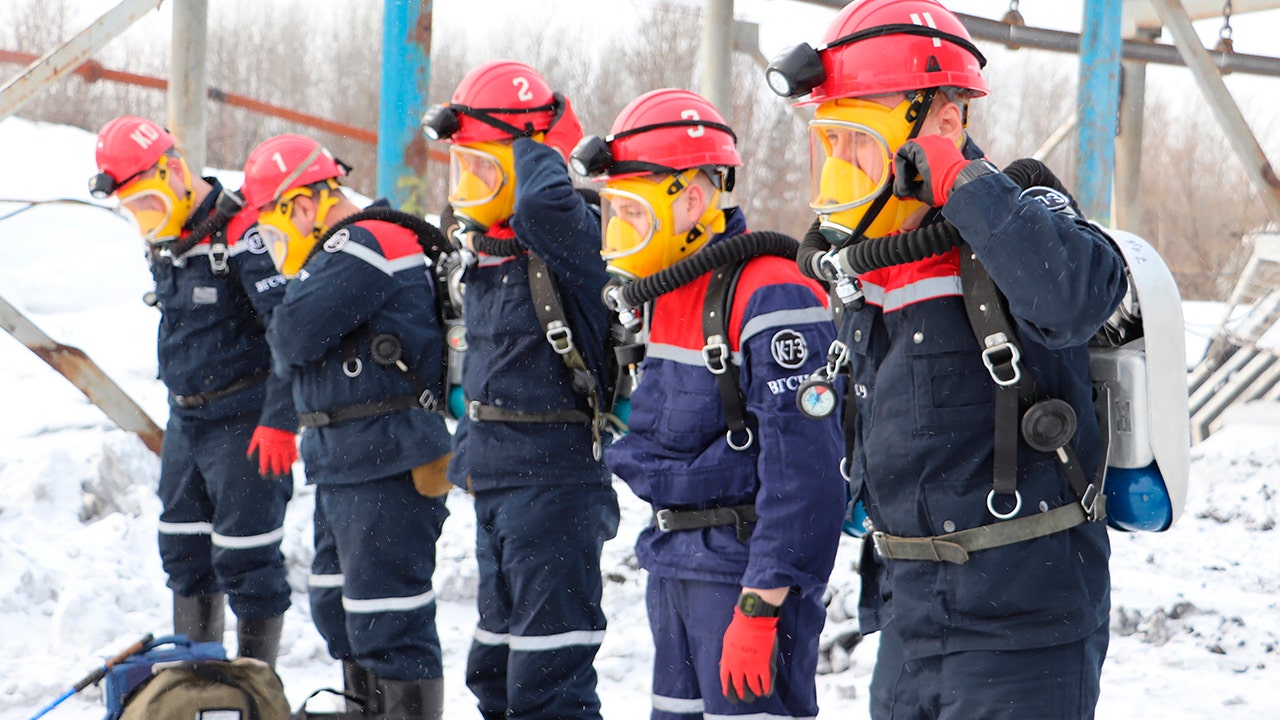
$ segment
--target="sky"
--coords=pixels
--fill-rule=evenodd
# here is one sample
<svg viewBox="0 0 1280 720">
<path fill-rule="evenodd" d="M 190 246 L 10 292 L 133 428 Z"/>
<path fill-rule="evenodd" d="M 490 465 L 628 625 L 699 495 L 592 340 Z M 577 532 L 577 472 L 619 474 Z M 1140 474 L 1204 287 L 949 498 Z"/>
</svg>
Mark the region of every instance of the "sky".
<svg viewBox="0 0 1280 720">
<path fill-rule="evenodd" d="M 109 657 L 147 633 L 168 632 L 170 599 L 156 549 L 158 460 L 134 437 L 115 428 L 69 384 L 8 335 L 0 333 L 0 680 L 0 720 L 26 720 Z M 1112 640 L 1102 679 L 1099 720 L 1253 720 L 1280 712 L 1280 505 L 1275 478 L 1280 476 L 1280 407 L 1252 407 L 1192 451 L 1190 491 L 1183 519 L 1167 534 L 1112 534 Z M 68 198 L 89 202 L 85 181 L 92 172 L 93 136 L 83 130 L 10 118 L 0 123 L 0 294 L 57 339 L 85 350 L 163 427 L 167 414 L 164 389 L 155 377 L 156 311 L 140 301 L 151 286 L 139 241 L 125 220 L 104 209 L 64 204 L 29 205 L 14 201 Z M 606 719 L 647 719 L 652 652 L 643 607 L 644 574 L 635 568 L 632 544 L 650 512 L 619 482 L 623 518 L 618 537 L 605 545 L 605 610 L 610 626 L 596 664 Z M 462 678 L 466 650 L 475 620 L 474 512 L 467 495 L 456 491 L 447 499 L 452 515 L 445 525 L 434 578 L 445 667 L 447 718 L 477 717 Z M 311 551 L 310 517 L 314 500 L 298 464 L 283 544 L 294 594 L 286 620 L 278 671 L 295 709 L 316 688 L 340 685 L 340 670 L 310 622 L 305 590 Z M 829 653 L 830 672 L 818 676 L 820 719 L 864 720 L 877 639 L 873 634 L 852 650 Z M 855 627 L 857 542 L 844 538 L 833 573 L 824 644 Z M 1188 362 L 1194 362 L 1223 313 L 1215 304 L 1187 303 Z M 53 709 L 49 720 L 99 720 L 104 714 L 100 690 L 92 687 Z M 228 621 L 228 642 L 234 647 L 234 621 Z M 219 173 L 234 185 L 236 173 Z"/>
</svg>

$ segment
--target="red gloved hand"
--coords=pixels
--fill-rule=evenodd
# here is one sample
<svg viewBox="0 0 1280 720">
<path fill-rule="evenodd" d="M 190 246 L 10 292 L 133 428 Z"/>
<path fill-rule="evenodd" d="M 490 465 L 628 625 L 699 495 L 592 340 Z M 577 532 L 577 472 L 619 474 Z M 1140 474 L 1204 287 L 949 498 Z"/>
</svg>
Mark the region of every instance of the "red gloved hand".
<svg viewBox="0 0 1280 720">
<path fill-rule="evenodd" d="M 260 473 L 265 477 L 269 475 L 284 476 L 289 474 L 293 463 L 297 460 L 298 452 L 294 433 L 266 426 L 258 426 L 251 437 L 246 454 L 250 458 L 257 450 Z"/>
<path fill-rule="evenodd" d="M 729 701 L 735 704 L 740 701 L 750 702 L 773 693 L 773 681 L 775 670 L 777 618 L 749 617 L 736 607 L 733 618 L 724 635 L 720 665 L 722 692 Z"/>
<path fill-rule="evenodd" d="M 561 116 L 555 124 L 545 132 L 542 142 L 557 149 L 563 158 L 567 161 L 576 145 L 583 138 L 583 130 L 568 98 L 564 98 L 565 107 Z"/>
<path fill-rule="evenodd" d="M 938 135 L 929 135 L 909 140 L 898 149 L 894 158 L 893 194 L 902 198 L 915 198 L 931 206 L 940 207 L 944 205 L 961 170 L 971 162 L 963 156 L 952 140 Z"/>
</svg>

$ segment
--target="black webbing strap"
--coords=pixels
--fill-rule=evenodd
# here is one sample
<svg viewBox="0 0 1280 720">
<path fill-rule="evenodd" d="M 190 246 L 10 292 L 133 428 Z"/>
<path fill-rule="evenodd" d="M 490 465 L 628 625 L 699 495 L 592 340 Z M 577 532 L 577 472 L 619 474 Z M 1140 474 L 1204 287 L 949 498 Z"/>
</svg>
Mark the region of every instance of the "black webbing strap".
<svg viewBox="0 0 1280 720">
<path fill-rule="evenodd" d="M 727 429 L 726 440 L 732 449 L 739 451 L 749 448 L 753 441 L 753 434 L 747 424 L 746 401 L 739 384 L 737 370 L 733 363 L 728 331 L 733 297 L 739 277 L 746 262 L 741 261 L 713 269 L 705 294 L 703 312 L 703 330 L 705 342 L 702 352 L 704 364 L 715 377 L 725 414 Z M 735 442 L 735 436 L 745 438 L 742 442 Z"/>
<path fill-rule="evenodd" d="M 591 414 L 582 413 L 591 425 L 593 437 L 593 450 L 598 460 L 601 447 L 600 437 L 601 427 L 600 416 L 602 412 L 599 388 L 581 353 L 574 342 L 572 330 L 565 314 L 557 281 L 545 262 L 536 254 L 528 253 L 528 279 L 535 312 L 548 342 L 569 370 L 575 392 L 586 399 Z M 549 422 L 569 422 L 564 419 Z"/>
<path fill-rule="evenodd" d="M 303 427 L 325 427 L 353 420 L 383 415 L 411 408 L 421 408 L 418 398 L 413 396 L 403 396 L 395 398 L 364 403 L 325 411 L 316 411 L 297 414 L 299 423 Z"/>
<path fill-rule="evenodd" d="M 1005 300 L 990 276 L 967 245 L 962 245 L 959 252 L 963 296 L 970 324 L 981 350 L 983 362 L 996 385 L 993 474 L 993 489 L 996 495 L 1013 495 L 1017 489 L 1020 406 L 1029 406 L 1034 397 L 1034 388 L 1030 377 L 1023 374 L 1017 337 L 1005 305 Z"/>
<path fill-rule="evenodd" d="M 171 392 L 170 397 L 174 404 L 181 408 L 188 409 L 199 408 L 213 401 L 233 394 L 265 382 L 270 375 L 269 371 L 265 370 L 240 379 L 218 390 L 207 392 L 197 393 L 193 395 L 178 395 Z"/>
<path fill-rule="evenodd" d="M 982 353 L 982 359 L 996 385 L 993 472 L 993 491 L 995 495 L 1016 495 L 1018 470 L 1017 459 L 1023 409 L 1031 407 L 1039 398 L 1033 378 L 1023 372 L 1017 334 L 1003 295 L 969 246 L 964 245 L 959 248 L 963 298 L 970 323 Z M 1104 510 L 1098 499 L 1097 487 L 1086 478 L 1073 447 L 1069 441 L 1055 452 L 1070 484 L 1089 520 L 1099 519 Z"/>
<path fill-rule="evenodd" d="M 751 535 L 753 528 L 752 524 L 758 520 L 758 514 L 754 505 L 738 505 L 695 510 L 655 509 L 652 524 L 662 533 L 730 525 L 735 525 L 737 539 L 745 544 Z"/>
<path fill-rule="evenodd" d="M 519 411 L 483 404 L 478 401 L 471 401 L 467 407 L 467 418 L 474 422 L 546 423 L 582 424 L 591 422 L 592 418 L 586 411 L 570 408 L 546 411 Z"/>
</svg>

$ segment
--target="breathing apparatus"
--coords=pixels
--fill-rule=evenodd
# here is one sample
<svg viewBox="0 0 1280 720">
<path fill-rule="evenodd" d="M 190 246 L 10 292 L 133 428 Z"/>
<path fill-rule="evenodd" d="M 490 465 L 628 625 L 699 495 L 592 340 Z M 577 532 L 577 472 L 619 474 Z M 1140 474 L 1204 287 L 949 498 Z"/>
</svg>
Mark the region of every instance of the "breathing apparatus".
<svg viewBox="0 0 1280 720">
<path fill-rule="evenodd" d="M 258 229 L 261 234 L 268 254 L 279 271 L 287 278 L 295 277 L 313 253 L 320 238 L 327 234 L 330 228 L 326 221 L 329 212 L 339 201 L 337 180 L 327 179 L 308 186 L 286 191 L 267 209 L 260 210 L 258 217 Z M 292 218 L 296 202 L 299 197 L 313 198 L 315 205 L 315 216 L 312 229 L 305 234 L 299 229 Z"/>
</svg>

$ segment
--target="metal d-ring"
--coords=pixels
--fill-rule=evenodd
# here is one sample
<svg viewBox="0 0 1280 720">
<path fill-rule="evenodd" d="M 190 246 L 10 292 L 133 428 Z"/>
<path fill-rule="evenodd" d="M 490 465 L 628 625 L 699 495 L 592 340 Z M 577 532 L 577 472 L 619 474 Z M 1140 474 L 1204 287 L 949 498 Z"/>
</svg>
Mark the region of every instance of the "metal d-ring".
<svg viewBox="0 0 1280 720">
<path fill-rule="evenodd" d="M 1009 513 L 1005 514 L 999 512 L 995 509 L 993 501 L 996 494 L 994 489 L 988 492 L 986 503 L 989 511 L 993 517 L 1002 520 L 1007 520 L 1016 516 L 1019 512 L 1022 506 L 1022 499 L 1019 491 L 1015 490 L 1013 494 L 1015 498 L 1015 503 L 1014 507 Z"/>
<path fill-rule="evenodd" d="M 730 448 L 736 451 L 742 451 L 748 448 L 753 444 L 754 436 L 750 428 L 743 428 L 746 435 L 745 440 L 741 445 L 735 444 L 733 438 L 733 430 L 731 429 L 726 432 L 726 441 Z"/>
</svg>

